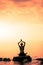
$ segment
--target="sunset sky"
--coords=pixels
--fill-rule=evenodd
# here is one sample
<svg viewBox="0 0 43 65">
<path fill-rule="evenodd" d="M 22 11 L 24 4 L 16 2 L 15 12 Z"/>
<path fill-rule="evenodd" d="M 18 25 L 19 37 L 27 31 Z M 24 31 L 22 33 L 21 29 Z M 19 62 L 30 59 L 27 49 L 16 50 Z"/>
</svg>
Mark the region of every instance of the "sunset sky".
<svg viewBox="0 0 43 65">
<path fill-rule="evenodd" d="M 43 0 L 0 0 L 0 57 L 8 57 L 13 58 L 11 57 L 16 56 L 19 52 L 19 48 L 17 43 L 21 40 L 19 39 L 24 39 L 22 40 L 26 42 L 25 51 L 26 52 L 31 56 L 34 57 L 43 57 Z"/>
</svg>

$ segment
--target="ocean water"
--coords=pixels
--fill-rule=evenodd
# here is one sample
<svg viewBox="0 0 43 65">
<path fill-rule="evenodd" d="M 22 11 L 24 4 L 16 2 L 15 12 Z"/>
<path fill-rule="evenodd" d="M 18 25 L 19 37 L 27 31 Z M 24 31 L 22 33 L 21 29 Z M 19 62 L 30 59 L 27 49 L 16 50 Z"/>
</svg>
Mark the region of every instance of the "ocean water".
<svg viewBox="0 0 43 65">
<path fill-rule="evenodd" d="M 42 62 L 34 60 L 32 62 L 22 63 L 10 61 L 11 62 L 2 62 L 4 61 L 0 62 L 0 65 L 39 65 L 43 65 L 43 64 L 40 63 Z"/>
</svg>

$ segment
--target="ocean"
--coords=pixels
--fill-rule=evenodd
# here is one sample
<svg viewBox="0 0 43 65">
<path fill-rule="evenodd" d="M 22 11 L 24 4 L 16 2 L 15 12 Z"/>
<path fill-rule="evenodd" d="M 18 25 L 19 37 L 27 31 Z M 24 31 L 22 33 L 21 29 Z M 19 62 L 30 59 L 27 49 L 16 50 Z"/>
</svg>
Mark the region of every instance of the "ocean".
<svg viewBox="0 0 43 65">
<path fill-rule="evenodd" d="M 40 63 L 42 62 L 35 60 L 31 61 L 33 62 L 22 63 L 10 61 L 11 62 L 2 62 L 4 61 L 0 62 L 0 65 L 43 65 L 43 64 Z"/>
</svg>

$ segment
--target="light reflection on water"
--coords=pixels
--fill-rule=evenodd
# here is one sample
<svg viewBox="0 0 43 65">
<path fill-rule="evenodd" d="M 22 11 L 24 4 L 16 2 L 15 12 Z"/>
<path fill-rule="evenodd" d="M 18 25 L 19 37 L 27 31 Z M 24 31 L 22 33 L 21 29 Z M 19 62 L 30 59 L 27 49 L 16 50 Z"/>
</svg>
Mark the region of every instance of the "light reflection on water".
<svg viewBox="0 0 43 65">
<path fill-rule="evenodd" d="M 30 62 L 26 63 L 22 63 L 10 61 L 11 62 L 2 62 L 4 61 L 0 62 L 0 65 L 39 65 L 43 65 L 43 64 L 41 64 L 41 62 L 34 60 L 33 61 L 29 63 Z"/>
</svg>

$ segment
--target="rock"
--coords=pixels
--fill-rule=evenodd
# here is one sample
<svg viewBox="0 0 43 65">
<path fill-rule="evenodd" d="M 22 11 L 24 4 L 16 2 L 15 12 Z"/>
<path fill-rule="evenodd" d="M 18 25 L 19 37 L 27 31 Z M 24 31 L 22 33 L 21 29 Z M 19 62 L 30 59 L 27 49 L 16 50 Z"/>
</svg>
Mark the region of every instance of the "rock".
<svg viewBox="0 0 43 65">
<path fill-rule="evenodd" d="M 3 61 L 11 61 L 11 59 L 9 58 L 3 58 Z"/>
<path fill-rule="evenodd" d="M 16 56 L 18 57 L 13 57 L 13 59 L 11 60 L 21 62 L 25 61 L 30 62 L 32 61 L 32 58 L 29 56 Z"/>
<path fill-rule="evenodd" d="M 35 60 L 42 61 L 43 61 L 43 58 L 38 58 Z"/>
<path fill-rule="evenodd" d="M 0 58 L 0 61 L 4 60 L 2 59 L 4 58 Z"/>
</svg>

